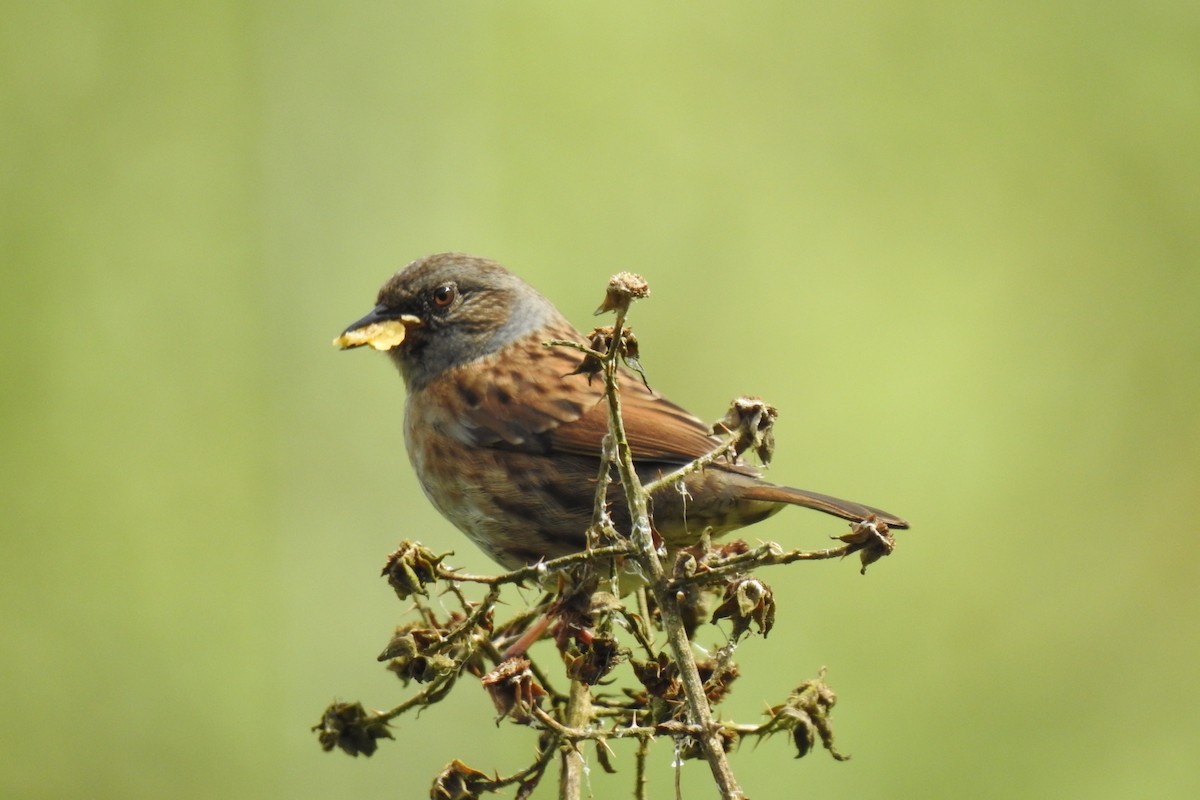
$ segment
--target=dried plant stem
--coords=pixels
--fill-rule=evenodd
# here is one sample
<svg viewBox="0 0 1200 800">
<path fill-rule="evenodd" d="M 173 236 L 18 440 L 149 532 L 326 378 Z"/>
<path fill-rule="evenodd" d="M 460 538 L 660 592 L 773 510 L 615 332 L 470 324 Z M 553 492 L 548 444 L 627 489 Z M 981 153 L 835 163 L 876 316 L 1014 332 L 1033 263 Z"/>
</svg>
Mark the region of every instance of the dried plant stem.
<svg viewBox="0 0 1200 800">
<path fill-rule="evenodd" d="M 437 568 L 437 578 L 444 580 L 485 584 L 495 586 L 507 584 L 520 584 L 530 581 L 536 581 L 548 574 L 580 563 L 613 556 L 629 555 L 632 551 L 628 544 L 623 543 L 610 546 L 598 547 L 524 567 L 495 576 L 466 573 L 439 564 Z"/>
<path fill-rule="evenodd" d="M 373 721 L 387 722 L 414 708 L 427 706 L 439 701 L 448 693 L 456 681 L 458 676 L 457 672 L 452 672 L 429 683 L 425 689 L 398 705 L 387 711 L 376 713 L 373 717 Z"/>
<path fill-rule="evenodd" d="M 604 361 L 609 417 L 609 427 L 616 443 L 616 462 L 632 522 L 632 538 L 637 551 L 636 555 L 660 610 L 668 643 L 679 671 L 691 719 L 699 728 L 698 738 L 722 797 L 726 800 L 740 800 L 744 795 L 729 764 L 720 735 L 720 726 L 714 721 L 684 625 L 677 593 L 671 589 L 671 582 L 657 553 L 649 520 L 647 496 L 634 469 L 631 450 L 623 425 L 617 374 L 625 309 L 618 307 L 613 328 L 612 345 Z"/>
<path fill-rule="evenodd" d="M 647 495 L 652 495 L 667 486 L 677 485 L 690 475 L 703 470 L 708 466 L 723 457 L 734 454 L 733 442 L 727 442 L 680 468 L 645 484 L 643 488 Z"/>
<path fill-rule="evenodd" d="M 560 800 L 581 800 L 585 763 L 578 741 L 567 740 L 563 749 L 559 793 Z M 587 684 L 573 679 L 564 714 L 564 721 L 566 729 L 579 729 L 586 728 L 592 716 L 590 689 Z"/>
<path fill-rule="evenodd" d="M 647 796 L 646 792 L 648 784 L 646 770 L 648 751 L 649 753 L 650 736 L 639 736 L 639 741 L 636 756 L 635 800 L 646 800 Z"/>
<path fill-rule="evenodd" d="M 493 791 L 516 784 L 523 784 L 531 779 L 535 785 L 550 762 L 556 750 L 559 739 L 552 739 L 540 753 L 534 763 L 525 769 L 508 776 L 498 777 L 494 780 L 482 782 L 478 788 L 489 791 Z"/>
<path fill-rule="evenodd" d="M 673 589 L 680 590 L 688 586 L 698 587 L 711 583 L 719 583 L 734 575 L 751 572 L 761 567 L 783 565 L 801 561 L 843 558 L 856 550 L 849 544 L 813 551 L 801 550 L 783 551 L 777 543 L 766 543 L 746 552 L 728 557 L 714 565 L 708 566 L 703 572 L 672 584 Z"/>
</svg>

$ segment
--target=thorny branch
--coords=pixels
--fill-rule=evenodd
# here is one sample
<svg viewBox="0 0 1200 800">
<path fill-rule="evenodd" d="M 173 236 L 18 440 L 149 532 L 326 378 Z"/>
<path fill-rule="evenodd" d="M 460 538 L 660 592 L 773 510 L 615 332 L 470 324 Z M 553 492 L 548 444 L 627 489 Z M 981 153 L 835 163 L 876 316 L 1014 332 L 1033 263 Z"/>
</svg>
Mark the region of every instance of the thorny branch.
<svg viewBox="0 0 1200 800">
<path fill-rule="evenodd" d="M 322 748 L 370 757 L 381 739 L 393 738 L 391 724 L 407 711 L 427 707 L 445 698 L 465 673 L 479 679 L 503 720 L 541 731 L 534 760 L 508 776 L 484 774 L 455 758 L 435 779 L 429 795 L 436 800 L 467 800 L 515 786 L 518 800 L 530 797 L 557 756 L 560 760 L 559 798 L 580 799 L 586 765 L 581 747 L 593 741 L 597 763 L 612 773 L 610 741 L 636 741 L 633 796 L 649 797 L 648 762 L 652 742 L 665 737 L 673 741 L 676 761 L 705 758 L 722 798 L 744 798 L 726 754 L 744 739 L 788 734 L 799 758 L 810 752 L 817 740 L 838 760 L 849 758 L 835 749 L 829 715 L 837 699 L 823 676 L 802 682 L 784 702 L 767 709 L 764 723 L 753 725 L 718 720 L 713 713 L 740 672 L 732 657 L 737 642 L 754 631 L 766 637 L 776 618 L 773 592 L 754 572 L 763 567 L 842 557 L 858 552 L 864 567 L 890 552 L 895 544 L 887 525 L 873 518 L 853 522 L 838 546 L 817 550 L 785 550 L 775 543 L 700 545 L 671 553 L 657 545 L 648 509 L 648 498 L 723 459 L 735 459 L 750 449 L 766 464 L 772 454 L 775 409 L 756 399 L 739 398 L 713 431 L 728 436 L 723 444 L 684 467 L 641 485 L 622 421 L 619 380 L 622 364 L 645 378 L 626 318 L 632 301 L 649 293 L 642 278 L 626 273 L 613 277 L 599 312 L 615 311 L 614 325 L 594 330 L 586 345 L 567 340 L 545 343 L 579 350 L 583 360 L 577 372 L 603 375 L 610 422 L 597 479 L 592 523 L 584 551 L 493 576 L 468 573 L 443 564 L 445 557 L 407 540 L 390 556 L 383 572 L 400 599 L 412 601 L 418 620 L 399 626 L 381 657 L 406 686 L 414 679 L 424 687 L 387 711 L 368 711 L 359 703 L 333 703 L 315 727 Z M 544 636 L 554 640 L 571 684 L 566 695 L 552 690 L 547 669 L 528 654 L 529 645 Z M 495 618 L 504 586 L 536 586 L 548 591 L 540 601 L 498 625 Z M 702 662 L 695 659 L 692 637 L 698 624 L 730 619 L 730 640 Z M 633 522 L 629 532 L 617 532 L 608 511 L 608 488 L 615 468 Z M 633 606 L 618 599 L 618 564 L 645 579 Z M 458 610 L 437 612 L 427 601 L 431 584 L 454 601 Z M 604 678 L 621 663 L 628 664 L 637 682 L 623 686 Z M 476 602 L 465 589 L 473 585 L 486 589 Z M 632 638 L 633 649 L 620 641 L 621 632 Z"/>
<path fill-rule="evenodd" d="M 616 443 L 617 466 L 632 520 L 632 539 L 637 549 L 636 557 L 648 579 L 648 587 L 662 613 L 663 626 L 681 680 L 689 718 L 698 728 L 693 734 L 699 742 L 722 797 L 737 800 L 744 796 L 728 762 L 723 741 L 713 717 L 695 661 L 679 605 L 678 593 L 670 591 L 670 580 L 664 568 L 654 541 L 648 511 L 648 494 L 642 486 L 634 468 L 631 448 L 626 438 L 621 411 L 618 366 L 625 317 L 633 300 L 649 293 L 644 281 L 626 273 L 612 279 L 603 309 L 616 311 L 611 344 L 604 363 L 604 370 L 609 411 L 609 430 Z"/>
</svg>

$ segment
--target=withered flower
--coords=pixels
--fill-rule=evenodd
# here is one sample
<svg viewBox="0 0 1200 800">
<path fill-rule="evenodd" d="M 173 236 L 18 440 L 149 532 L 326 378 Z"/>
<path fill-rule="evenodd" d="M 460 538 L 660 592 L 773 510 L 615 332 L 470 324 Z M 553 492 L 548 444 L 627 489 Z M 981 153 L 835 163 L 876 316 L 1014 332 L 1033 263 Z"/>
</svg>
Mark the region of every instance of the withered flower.
<svg viewBox="0 0 1200 800">
<path fill-rule="evenodd" d="M 868 565 L 892 553 L 895 547 L 895 540 L 887 524 L 872 515 L 866 519 L 851 524 L 851 532 L 835 538 L 853 546 L 848 549 L 847 553 L 859 552 L 862 566 L 859 574 L 864 574 Z"/>
<path fill-rule="evenodd" d="M 651 696 L 663 698 L 673 694 L 672 688 L 678 686 L 678 669 L 665 652 L 660 652 L 654 661 L 632 660 L 631 666 L 637 679 L 641 682 Z"/>
<path fill-rule="evenodd" d="M 797 759 L 805 757 L 811 750 L 815 742 L 815 727 L 806 715 L 800 713 L 798 722 L 795 726 L 792 731 L 793 742 L 797 749 Z"/>
<path fill-rule="evenodd" d="M 611 593 L 595 590 L 595 580 L 591 579 L 558 597 L 546 614 L 553 620 L 553 636 L 566 666 L 569 677 L 593 685 L 625 658 L 627 651 L 607 629 L 611 614 L 622 609 L 621 601 Z"/>
<path fill-rule="evenodd" d="M 521 657 L 507 659 L 480 680 L 490 696 L 499 714 L 498 721 L 506 717 L 511 717 L 516 723 L 527 724 L 533 720 L 532 711 L 548 693 L 536 681 L 530 668 L 530 660 Z"/>
<path fill-rule="evenodd" d="M 718 562 L 722 560 L 744 554 L 750 551 L 751 547 L 745 540 L 733 539 L 716 544 L 712 549 L 712 555 L 714 560 Z"/>
<path fill-rule="evenodd" d="M 378 657 L 379 661 L 392 661 L 387 667 L 405 682 L 405 686 L 411 679 L 423 683 L 445 676 L 461 667 L 478 676 L 484 673 L 481 654 L 475 643 L 477 637 L 489 636 L 492 625 L 491 612 L 474 617 L 478 623 L 471 632 L 462 628 L 466 616 L 461 612 L 453 612 L 443 622 L 431 614 L 425 619 L 398 626 L 387 646 Z M 425 627 L 426 622 L 435 627 Z"/>
<path fill-rule="evenodd" d="M 599 326 L 594 328 L 587 336 L 588 342 L 591 348 L 596 351 L 602 353 L 606 353 L 611 349 L 613 336 L 615 331 L 614 326 Z"/>
<path fill-rule="evenodd" d="M 386 577 L 400 599 L 404 600 L 413 594 L 427 596 L 426 584 L 437 580 L 437 569 L 443 559 L 451 553 L 436 555 L 430 550 L 422 545 L 404 539 L 396 551 L 389 555 L 381 574 Z"/>
<path fill-rule="evenodd" d="M 618 353 L 623 363 L 639 375 L 643 382 L 649 388 L 644 369 L 639 361 L 640 353 L 637 337 L 629 326 L 625 326 L 622 331 Z M 596 352 L 607 354 L 613 345 L 614 326 L 595 327 L 587 337 L 589 347 Z M 604 369 L 600 358 L 590 353 L 585 353 L 583 360 L 569 375 L 582 374 L 588 376 L 589 381 Z"/>
<path fill-rule="evenodd" d="M 764 466 L 771 461 L 775 447 L 773 427 L 778 415 L 777 409 L 759 398 L 744 396 L 733 400 L 725 416 L 711 427 L 712 434 L 729 434 L 736 457 L 752 449 Z"/>
<path fill-rule="evenodd" d="M 423 683 L 453 671 L 458 665 L 457 660 L 446 652 L 448 643 L 438 630 L 407 625 L 398 627 L 388 645 L 378 658 L 379 662 L 391 659 L 388 669 L 396 674 L 406 683 L 410 680 L 415 680 L 419 683 Z"/>
<path fill-rule="evenodd" d="M 376 740 L 383 738 L 394 738 L 387 727 L 387 723 L 379 719 L 377 715 L 368 714 L 360 703 L 334 703 L 326 709 L 320 722 L 311 729 L 317 732 L 320 745 L 324 751 L 329 752 L 336 746 L 353 757 L 362 754 L 369 757 L 377 750 Z"/>
<path fill-rule="evenodd" d="M 641 379 L 646 388 L 650 388 L 644 368 L 640 362 L 640 352 L 637 338 L 631 328 L 627 326 L 622 333 L 620 356 L 625 366 L 634 371 Z"/>
<path fill-rule="evenodd" d="M 599 315 L 609 311 L 623 310 L 627 311 L 633 300 L 647 298 L 650 292 L 648 282 L 640 275 L 629 272 L 621 272 L 611 277 L 607 287 L 604 300 L 594 313 Z"/>
<path fill-rule="evenodd" d="M 776 612 L 776 606 L 771 588 L 758 578 L 747 576 L 733 579 L 727 583 L 721 604 L 714 610 L 711 621 L 713 623 L 722 618 L 729 618 L 732 623 L 732 639 L 738 639 L 749 630 L 751 623 L 755 624 L 758 630 L 765 638 L 773 626 Z"/>
<path fill-rule="evenodd" d="M 431 788 L 430 795 L 431 800 L 477 800 L 491 781 L 487 775 L 466 765 L 461 761 L 456 759 L 445 767 L 435 780 Z"/>
<path fill-rule="evenodd" d="M 630 696 L 644 705 L 651 723 L 658 724 L 673 720 L 684 720 L 688 712 L 682 683 L 678 667 L 665 652 L 660 652 L 654 660 L 642 661 L 632 661 L 631 666 L 635 675 L 645 688 L 645 696 L 635 693 Z M 704 661 L 696 664 L 700 672 L 701 680 L 705 679 Z M 707 672 L 708 676 L 712 675 L 711 665 Z"/>
<path fill-rule="evenodd" d="M 626 658 L 629 651 L 620 645 L 616 638 L 610 634 L 597 634 L 585 640 L 577 639 L 575 644 L 562 651 L 562 654 L 568 677 L 590 685 L 595 685 L 609 672 Z"/>
<path fill-rule="evenodd" d="M 606 593 L 596 592 L 596 583 L 594 579 L 585 581 L 577 585 L 563 586 L 559 594 L 551 604 L 546 613 L 553 626 L 553 635 L 560 651 L 565 651 L 573 639 L 590 638 L 592 629 L 596 621 L 596 615 L 593 608 L 593 591 L 598 596 L 611 597 Z"/>
<path fill-rule="evenodd" d="M 681 550 L 676 557 L 672 569 L 672 577 L 677 580 L 690 578 L 694 576 L 700 568 L 701 563 L 695 554 L 690 550 Z"/>
<path fill-rule="evenodd" d="M 721 702 L 730 693 L 732 684 L 740 675 L 740 669 L 735 663 L 729 662 L 718 672 L 718 662 L 710 659 L 697 662 L 697 668 L 705 689 L 705 693 L 710 705 L 715 706 Z"/>
<path fill-rule="evenodd" d="M 585 352 L 582 360 L 576 368 L 568 375 L 586 375 L 590 386 L 591 379 L 603 371 L 603 362 L 601 358 L 590 352 Z M 611 326 L 604 328 L 596 328 L 587 337 L 588 343 L 592 350 L 601 353 L 607 353 L 613 330 Z M 605 337 L 604 331 L 608 331 Z"/>
<path fill-rule="evenodd" d="M 771 719 L 757 730 L 761 734 L 770 734 L 782 731 L 788 731 L 797 749 L 797 758 L 802 758 L 810 752 L 818 736 L 823 745 L 837 761 L 849 760 L 850 756 L 839 752 L 834 745 L 833 731 L 829 717 L 836 700 L 834 692 L 824 681 L 824 668 L 818 678 L 804 682 L 794 690 L 785 703 L 769 709 Z"/>
</svg>

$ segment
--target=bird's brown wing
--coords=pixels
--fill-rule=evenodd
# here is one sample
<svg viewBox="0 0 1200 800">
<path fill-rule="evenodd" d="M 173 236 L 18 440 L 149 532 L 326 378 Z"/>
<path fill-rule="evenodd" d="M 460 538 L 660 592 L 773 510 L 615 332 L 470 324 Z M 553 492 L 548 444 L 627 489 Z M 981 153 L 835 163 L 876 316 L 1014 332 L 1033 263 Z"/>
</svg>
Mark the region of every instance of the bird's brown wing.
<svg viewBox="0 0 1200 800">
<path fill-rule="evenodd" d="M 620 384 L 620 396 L 625 432 L 635 460 L 682 465 L 712 451 L 721 445 L 721 441 L 710 435 L 708 427 L 689 412 L 647 388 L 637 376 L 626 374 Z M 552 437 L 555 450 L 578 453 L 598 453 L 601 440 L 608 430 L 609 410 L 598 378 L 593 381 L 598 395 L 590 407 L 576 420 L 555 429 Z"/>
<path fill-rule="evenodd" d="M 490 371 L 466 368 L 445 385 L 455 385 L 458 397 L 445 399 L 457 406 L 453 424 L 459 427 L 457 434 L 470 444 L 535 453 L 567 454 L 598 459 L 608 426 L 608 411 L 601 378 L 572 373 L 580 363 L 579 352 L 565 348 L 529 348 L 529 343 L 519 341 L 510 347 L 519 348 L 520 360 L 500 360 L 506 367 Z M 660 463 L 668 470 L 712 451 L 721 443 L 698 418 L 647 388 L 636 375 L 626 374 L 620 384 L 625 430 L 636 461 L 652 468 Z M 750 465 L 720 460 L 713 467 L 747 477 L 739 491 L 741 499 L 798 505 L 854 521 L 874 514 L 894 528 L 908 528 L 907 521 L 880 509 L 826 495 L 772 484 L 758 479 L 759 472 Z"/>
<path fill-rule="evenodd" d="M 608 429 L 608 413 L 602 377 L 572 374 L 583 358 L 578 351 L 560 347 L 533 347 L 522 339 L 498 353 L 498 369 L 486 371 L 467 367 L 445 384 L 455 386 L 459 397 L 445 399 L 460 407 L 464 427 L 457 433 L 472 444 L 533 452 L 552 452 L 599 457 L 602 440 Z M 620 386 L 624 425 L 636 460 L 683 464 L 714 449 L 720 442 L 697 417 L 648 389 L 636 375 L 625 374 Z"/>
</svg>

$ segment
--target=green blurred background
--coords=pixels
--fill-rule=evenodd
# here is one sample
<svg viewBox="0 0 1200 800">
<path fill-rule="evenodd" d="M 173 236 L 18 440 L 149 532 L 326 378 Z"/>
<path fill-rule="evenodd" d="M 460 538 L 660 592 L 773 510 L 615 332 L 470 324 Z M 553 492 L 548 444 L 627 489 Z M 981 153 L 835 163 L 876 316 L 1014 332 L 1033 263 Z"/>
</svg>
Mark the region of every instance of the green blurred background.
<svg viewBox="0 0 1200 800">
<path fill-rule="evenodd" d="M 308 728 L 335 697 L 386 707 L 405 694 L 374 661 L 401 609 L 377 570 L 400 537 L 420 538 L 473 570 L 489 566 L 420 496 L 402 451 L 402 383 L 381 356 L 335 353 L 330 338 L 371 307 L 378 284 L 413 257 L 453 248 L 493 256 L 528 278 L 583 327 L 610 273 L 634 268 L 655 290 L 634 316 L 653 384 L 710 420 L 738 393 L 762 394 L 782 410 L 774 479 L 879 504 L 914 521 L 896 553 L 861 578 L 851 562 L 804 565 L 769 573 L 782 605 L 776 632 L 740 648 L 745 677 L 727 711 L 747 722 L 824 664 L 841 699 L 834 718 L 848 764 L 818 754 L 797 763 L 783 739 L 738 752 L 733 764 L 752 797 L 1194 797 L 1200 794 L 1198 539 L 1189 522 L 1200 482 L 1200 7 L 1185 3 L 576 4 L 4 3 L 0 40 L 0 232 L 2 312 L 4 753 L 0 757 L 2 797 L 425 797 L 431 776 L 451 758 L 510 772 L 529 759 L 532 735 L 493 724 L 485 696 L 473 689 L 396 727 L 397 739 L 370 760 L 320 752 Z M 821 547 L 841 525 L 796 511 L 752 530 L 791 546 Z M 617 780 L 592 772 L 596 796 L 629 796 L 632 751 L 618 747 Z M 659 744 L 650 770 L 656 797 L 670 796 L 670 746 Z M 711 796 L 703 764 L 685 766 L 687 796 Z"/>
</svg>

